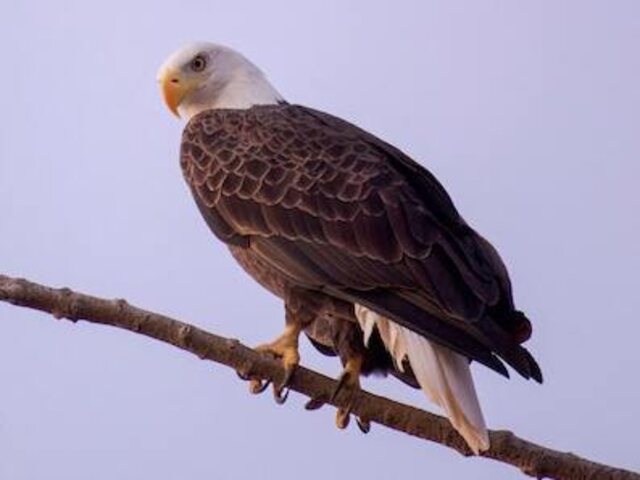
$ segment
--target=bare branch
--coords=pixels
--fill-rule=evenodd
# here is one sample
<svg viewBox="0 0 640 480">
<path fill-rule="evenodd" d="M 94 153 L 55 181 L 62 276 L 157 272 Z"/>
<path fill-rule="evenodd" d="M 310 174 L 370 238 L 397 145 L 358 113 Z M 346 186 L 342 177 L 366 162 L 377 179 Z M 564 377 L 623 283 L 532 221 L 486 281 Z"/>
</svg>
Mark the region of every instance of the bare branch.
<svg viewBox="0 0 640 480">
<path fill-rule="evenodd" d="M 260 354 L 234 340 L 221 337 L 168 317 L 131 306 L 124 300 L 108 300 L 73 292 L 66 288 L 56 289 L 24 280 L 0 275 L 0 300 L 50 313 L 57 318 L 66 318 L 73 321 L 81 320 L 118 327 L 156 339 L 190 352 L 201 358 L 229 366 L 244 376 L 281 381 L 284 373 L 278 361 Z M 639 474 L 586 460 L 568 452 L 559 452 L 519 438 L 509 431 L 490 431 L 491 447 L 483 456 L 516 466 L 524 473 L 532 477 L 557 479 L 640 480 Z M 445 418 L 367 392 L 361 391 L 355 403 L 352 413 L 389 428 L 444 445 L 466 456 L 473 455 L 465 443 Z M 299 366 L 290 381 L 291 389 L 311 398 L 320 399 L 335 406 L 345 406 L 346 396 L 340 395 L 333 401 L 328 400 L 336 383 L 333 379 Z"/>
</svg>

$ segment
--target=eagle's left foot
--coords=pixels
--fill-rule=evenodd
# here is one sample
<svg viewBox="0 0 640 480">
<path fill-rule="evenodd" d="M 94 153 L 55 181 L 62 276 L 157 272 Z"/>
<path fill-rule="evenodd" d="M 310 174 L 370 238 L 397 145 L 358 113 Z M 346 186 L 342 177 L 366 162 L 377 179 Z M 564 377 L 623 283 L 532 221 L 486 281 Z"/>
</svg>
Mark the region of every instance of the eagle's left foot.
<svg viewBox="0 0 640 480">
<path fill-rule="evenodd" d="M 338 407 L 336 415 L 336 424 L 338 428 L 343 429 L 349 425 L 351 411 L 358 393 L 361 389 L 359 379 L 362 367 L 362 357 L 352 357 L 347 360 L 345 367 L 339 378 L 331 397 L 332 401 L 336 399 L 341 391 L 345 390 L 348 395 L 348 399 L 345 407 Z M 358 426 L 363 433 L 367 433 L 370 429 L 370 421 L 358 417 L 357 422 Z"/>
<path fill-rule="evenodd" d="M 273 384 L 273 392 L 275 401 L 280 405 L 286 401 L 288 394 L 288 390 L 285 391 L 298 364 L 300 359 L 298 348 L 298 341 L 301 329 L 297 324 L 288 324 L 283 334 L 274 341 L 270 343 L 261 345 L 255 348 L 258 352 L 270 354 L 278 358 L 281 358 L 285 372 L 283 379 L 278 385 Z M 271 380 L 263 381 L 259 379 L 252 379 L 250 382 L 250 391 L 255 394 L 262 393 L 270 384 Z"/>
</svg>

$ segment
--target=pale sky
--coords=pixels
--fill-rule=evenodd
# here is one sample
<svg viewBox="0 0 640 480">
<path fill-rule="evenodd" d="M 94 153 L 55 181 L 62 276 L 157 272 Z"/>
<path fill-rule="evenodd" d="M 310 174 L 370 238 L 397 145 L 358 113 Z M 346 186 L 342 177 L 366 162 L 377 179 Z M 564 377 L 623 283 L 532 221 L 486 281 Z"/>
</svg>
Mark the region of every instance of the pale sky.
<svg viewBox="0 0 640 480">
<path fill-rule="evenodd" d="M 219 1 L 61 2 L 4 0 L 0 5 L 0 106 L 0 272 L 102 296 L 117 297 L 253 345 L 272 339 L 283 329 L 282 303 L 252 282 L 208 231 L 188 193 L 177 162 L 181 124 L 162 106 L 155 81 L 156 69 L 171 52 L 190 40 L 210 40 L 234 46 L 258 64 L 288 101 L 312 106 L 351 120 L 404 150 L 439 177 L 466 218 L 498 248 L 510 269 L 517 303 L 534 322 L 534 336 L 527 345 L 539 361 L 546 377 L 543 386 L 514 376 L 510 381 L 474 364 L 477 388 L 489 427 L 510 429 L 526 439 L 630 469 L 640 469 L 637 434 L 640 429 L 639 367 L 640 175 L 640 3 L 636 1 L 346 1 Z M 340 432 L 333 426 L 334 409 L 304 412 L 302 397 L 293 393 L 285 406 L 275 406 L 270 394 L 254 397 L 230 369 L 199 360 L 172 347 L 112 328 L 57 321 L 50 316 L 1 304 L 0 317 L 0 480 L 81 479 L 218 479 L 439 478 L 501 479 L 522 478 L 516 469 L 485 459 L 466 459 L 445 448 L 374 426 L 367 437 L 354 428 Z M 433 411 L 425 397 L 392 379 L 370 379 L 367 388 Z M 324 358 L 304 341 L 302 363 L 334 376 L 341 371 L 337 360 Z"/>
</svg>

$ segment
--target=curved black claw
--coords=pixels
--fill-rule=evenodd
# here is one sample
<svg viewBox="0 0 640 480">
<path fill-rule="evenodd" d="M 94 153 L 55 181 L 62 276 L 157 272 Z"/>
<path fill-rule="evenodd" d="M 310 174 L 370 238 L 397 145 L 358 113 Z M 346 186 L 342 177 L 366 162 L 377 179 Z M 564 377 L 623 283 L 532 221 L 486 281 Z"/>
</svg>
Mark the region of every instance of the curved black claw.
<svg viewBox="0 0 640 480">
<path fill-rule="evenodd" d="M 356 422 L 358 427 L 363 434 L 367 434 L 370 432 L 371 426 L 371 422 L 367 419 L 359 417 L 356 416 Z"/>
<path fill-rule="evenodd" d="M 328 399 L 326 396 L 322 396 L 318 397 L 312 398 L 305 404 L 304 408 L 309 411 L 316 410 L 320 408 L 325 405 Z"/>
<path fill-rule="evenodd" d="M 288 387 L 296 367 L 293 364 L 293 366 L 285 368 L 285 374 L 283 379 L 281 383 L 277 387 L 274 383 L 273 393 L 276 403 L 280 405 L 285 403 L 288 397 L 290 390 Z"/>
<path fill-rule="evenodd" d="M 290 390 L 289 388 L 277 388 L 274 386 L 273 390 L 273 394 L 275 402 L 280 405 L 284 404 L 286 401 L 288 397 Z"/>
<path fill-rule="evenodd" d="M 237 376 L 242 380 L 244 381 L 248 381 L 252 379 L 247 375 L 244 374 L 239 371 L 236 371 Z"/>
<path fill-rule="evenodd" d="M 268 379 L 263 382 L 262 380 L 258 379 L 251 379 L 250 388 L 250 392 L 253 394 L 259 394 L 263 392 L 268 388 L 271 383 L 271 379 Z"/>
</svg>

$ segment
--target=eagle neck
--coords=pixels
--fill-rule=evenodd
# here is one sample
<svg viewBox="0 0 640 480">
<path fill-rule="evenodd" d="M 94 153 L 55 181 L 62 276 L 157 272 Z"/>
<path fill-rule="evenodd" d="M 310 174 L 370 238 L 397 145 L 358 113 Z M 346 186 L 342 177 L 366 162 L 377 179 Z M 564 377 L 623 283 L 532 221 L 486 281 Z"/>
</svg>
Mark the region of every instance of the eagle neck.
<svg viewBox="0 0 640 480">
<path fill-rule="evenodd" d="M 256 105 L 274 105 L 282 102 L 283 98 L 260 71 L 240 71 L 234 73 L 230 79 L 222 85 L 210 84 L 207 89 L 198 92 L 188 102 L 184 102 L 179 108 L 180 115 L 188 121 L 202 111 L 214 109 L 248 109 Z"/>
</svg>

